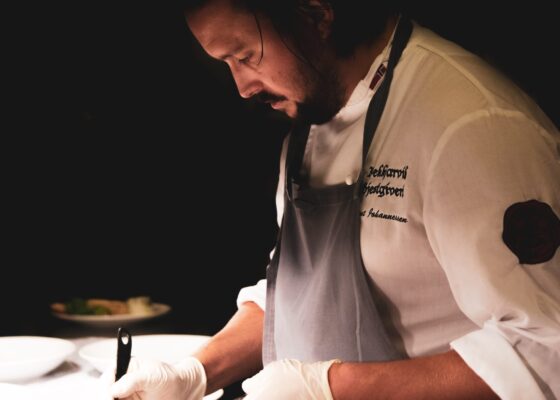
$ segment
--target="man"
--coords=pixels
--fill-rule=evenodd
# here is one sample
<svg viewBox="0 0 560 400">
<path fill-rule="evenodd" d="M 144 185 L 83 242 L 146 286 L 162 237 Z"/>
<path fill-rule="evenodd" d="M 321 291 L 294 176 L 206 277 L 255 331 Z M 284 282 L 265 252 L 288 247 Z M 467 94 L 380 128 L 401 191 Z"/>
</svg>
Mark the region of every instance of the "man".
<svg viewBox="0 0 560 400">
<path fill-rule="evenodd" d="M 128 373 L 111 387 L 113 397 L 151 399 L 199 399 L 205 394 L 263 370 L 243 384 L 248 399 L 368 399 L 380 398 L 513 399 L 551 399 L 560 397 L 560 252 L 556 251 L 560 243 L 560 133 L 533 102 L 510 82 L 470 53 L 380 6 L 367 14 L 353 1 L 276 1 L 209 0 L 188 6 L 187 24 L 207 54 L 228 64 L 241 96 L 267 102 L 297 121 L 283 148 L 278 194 L 280 236 L 265 281 L 240 291 L 237 315 L 194 356 L 174 366 L 133 359 Z"/>
</svg>

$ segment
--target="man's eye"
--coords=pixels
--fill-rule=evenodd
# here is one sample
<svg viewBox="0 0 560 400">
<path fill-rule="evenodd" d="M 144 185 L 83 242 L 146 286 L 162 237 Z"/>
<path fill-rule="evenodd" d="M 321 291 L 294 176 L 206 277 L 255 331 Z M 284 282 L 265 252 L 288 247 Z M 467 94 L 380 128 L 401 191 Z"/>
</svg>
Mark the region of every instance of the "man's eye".
<svg viewBox="0 0 560 400">
<path fill-rule="evenodd" d="M 252 53 L 244 57 L 239 59 L 238 62 L 241 64 L 247 64 L 251 62 L 252 57 Z"/>
</svg>

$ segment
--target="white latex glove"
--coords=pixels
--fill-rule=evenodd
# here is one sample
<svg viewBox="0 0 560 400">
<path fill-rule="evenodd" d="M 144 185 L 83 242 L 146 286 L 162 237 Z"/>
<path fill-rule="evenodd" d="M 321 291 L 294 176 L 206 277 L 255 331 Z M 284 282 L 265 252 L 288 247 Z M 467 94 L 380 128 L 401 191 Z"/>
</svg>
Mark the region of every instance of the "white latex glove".
<svg viewBox="0 0 560 400">
<path fill-rule="evenodd" d="M 340 360 L 332 360 L 323 362 L 303 363 L 297 360 L 289 359 L 285 359 L 270 363 L 266 367 L 253 377 L 246 380 L 242 383 L 242 387 L 246 394 L 245 400 L 333 400 L 328 380 L 328 371 L 331 365 Z"/>
<path fill-rule="evenodd" d="M 157 361 L 132 357 L 126 374 L 116 382 L 109 387 L 109 397 L 130 400 L 201 400 L 206 390 L 206 376 L 204 368 L 198 359 L 191 357 L 172 365 Z M 114 381 L 114 367 L 110 371 L 106 371 L 101 378 L 103 382 Z M 113 379 L 109 378 L 112 374 Z"/>
</svg>

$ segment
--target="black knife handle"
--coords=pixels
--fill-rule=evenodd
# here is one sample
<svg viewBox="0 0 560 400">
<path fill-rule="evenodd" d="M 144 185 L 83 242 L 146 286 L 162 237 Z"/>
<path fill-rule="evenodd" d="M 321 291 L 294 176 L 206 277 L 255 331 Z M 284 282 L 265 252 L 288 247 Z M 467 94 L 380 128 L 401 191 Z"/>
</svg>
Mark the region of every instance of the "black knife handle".
<svg viewBox="0 0 560 400">
<path fill-rule="evenodd" d="M 117 341 L 118 341 L 117 350 L 117 359 L 115 377 L 115 381 L 119 380 L 127 371 L 131 356 L 132 341 L 131 334 L 124 328 L 120 327 L 118 330 Z M 125 338 L 123 341 L 123 337 Z"/>
</svg>

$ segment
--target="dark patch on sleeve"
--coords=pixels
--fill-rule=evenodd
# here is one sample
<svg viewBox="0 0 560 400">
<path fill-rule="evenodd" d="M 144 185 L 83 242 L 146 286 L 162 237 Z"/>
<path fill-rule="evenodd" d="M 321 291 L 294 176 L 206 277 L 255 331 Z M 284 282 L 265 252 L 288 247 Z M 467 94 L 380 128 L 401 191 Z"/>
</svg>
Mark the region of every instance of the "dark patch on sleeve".
<svg viewBox="0 0 560 400">
<path fill-rule="evenodd" d="M 548 261 L 553 257 L 557 249 L 560 245 L 560 220 L 548 204 L 534 200 L 514 204 L 509 207 L 504 214 L 502 239 L 507 246 L 519 259 L 519 262 L 523 264 L 536 264 Z"/>
</svg>

